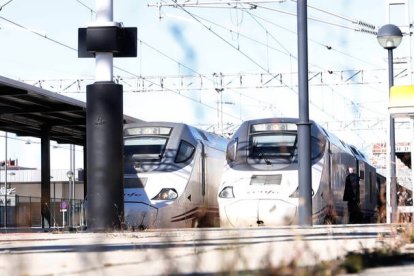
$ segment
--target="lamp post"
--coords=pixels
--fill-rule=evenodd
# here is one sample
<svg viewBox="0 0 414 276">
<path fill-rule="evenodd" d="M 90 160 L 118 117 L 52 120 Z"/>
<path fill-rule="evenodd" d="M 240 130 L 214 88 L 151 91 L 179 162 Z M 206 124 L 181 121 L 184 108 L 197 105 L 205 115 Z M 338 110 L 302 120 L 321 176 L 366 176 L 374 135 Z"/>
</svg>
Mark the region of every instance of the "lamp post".
<svg viewBox="0 0 414 276">
<path fill-rule="evenodd" d="M 56 212 L 55 214 L 56 210 L 56 193 L 55 188 L 56 190 L 55 182 L 54 180 L 53 185 L 53 227 L 56 228 Z M 54 176 L 50 176 L 50 180 L 52 181 L 53 177 Z"/>
<path fill-rule="evenodd" d="M 69 188 L 69 209 L 70 211 L 68 213 L 68 225 L 70 229 L 73 225 L 72 221 L 73 213 L 73 205 L 74 203 L 72 181 L 74 174 L 72 170 L 68 170 L 67 173 Z"/>
<path fill-rule="evenodd" d="M 389 91 L 394 84 L 393 61 L 393 50 L 399 46 L 401 42 L 402 38 L 402 32 L 396 25 L 388 24 L 383 26 L 378 30 L 377 39 L 379 43 L 382 47 L 388 51 L 388 65 L 389 87 Z M 390 150 L 390 187 L 386 193 L 390 195 L 391 207 L 391 222 L 397 222 L 397 209 L 396 170 L 395 147 L 395 128 L 394 119 L 390 114 L 389 119 L 390 138 L 389 144 Z M 389 222 L 389 216 L 387 216 L 387 222 Z"/>
</svg>

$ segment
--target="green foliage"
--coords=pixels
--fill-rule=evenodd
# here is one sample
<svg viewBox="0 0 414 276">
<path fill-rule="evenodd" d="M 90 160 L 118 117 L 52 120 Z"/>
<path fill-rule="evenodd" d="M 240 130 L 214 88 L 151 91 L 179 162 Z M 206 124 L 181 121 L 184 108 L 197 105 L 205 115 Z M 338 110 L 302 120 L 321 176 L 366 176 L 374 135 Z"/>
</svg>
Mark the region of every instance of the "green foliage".
<svg viewBox="0 0 414 276">
<path fill-rule="evenodd" d="M 381 248 L 369 251 L 367 250 L 363 252 L 359 253 L 351 252 L 346 255 L 344 260 L 340 266 L 345 269 L 347 273 L 357 273 L 365 269 L 369 268 L 389 266 L 402 265 L 405 263 L 414 261 L 414 254 L 410 253 L 402 253 L 396 250 L 388 248 Z"/>
</svg>

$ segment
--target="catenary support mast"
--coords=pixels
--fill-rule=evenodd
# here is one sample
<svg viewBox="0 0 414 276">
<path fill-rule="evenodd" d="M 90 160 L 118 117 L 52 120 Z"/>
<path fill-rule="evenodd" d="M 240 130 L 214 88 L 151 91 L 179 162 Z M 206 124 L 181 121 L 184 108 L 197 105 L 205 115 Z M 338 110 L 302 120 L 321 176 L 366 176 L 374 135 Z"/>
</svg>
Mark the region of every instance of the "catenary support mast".
<svg viewBox="0 0 414 276">
<path fill-rule="evenodd" d="M 298 70 L 299 74 L 298 78 L 299 90 L 299 113 L 298 134 L 299 178 L 299 206 L 298 211 L 299 215 L 298 219 L 299 224 L 303 226 L 312 225 L 312 198 L 311 193 L 312 185 L 310 139 L 310 129 L 311 125 L 309 121 L 309 107 L 308 84 L 308 68 L 307 25 L 307 0 L 297 0 L 297 7 L 298 43 Z"/>
</svg>

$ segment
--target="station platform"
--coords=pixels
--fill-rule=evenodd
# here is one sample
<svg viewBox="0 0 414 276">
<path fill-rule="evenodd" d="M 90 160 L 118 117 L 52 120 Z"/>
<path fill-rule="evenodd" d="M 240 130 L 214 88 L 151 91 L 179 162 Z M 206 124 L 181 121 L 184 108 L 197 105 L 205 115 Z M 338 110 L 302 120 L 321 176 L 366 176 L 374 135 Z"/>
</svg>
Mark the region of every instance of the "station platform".
<svg viewBox="0 0 414 276">
<path fill-rule="evenodd" d="M 135 232 L 91 233 L 85 232 L 68 232 L 60 230 L 44 232 L 40 229 L 26 229 L 26 231 L 4 230 L 0 235 L 0 275 L 120 275 L 187 275 L 245 274 L 261 275 L 266 272 L 276 276 L 279 269 L 297 269 L 301 267 L 312 267 L 344 257 L 349 252 L 357 252 L 378 248 L 389 248 L 403 242 L 403 236 L 397 225 L 370 224 L 368 225 L 342 225 L 303 227 L 269 227 L 238 229 L 218 228 L 151 230 Z M 358 275 L 412 275 L 414 263 L 397 264 L 399 265 L 366 269 Z M 406 244 L 403 250 L 414 251 L 414 245 Z M 296 275 L 288 273 L 284 275 Z"/>
</svg>

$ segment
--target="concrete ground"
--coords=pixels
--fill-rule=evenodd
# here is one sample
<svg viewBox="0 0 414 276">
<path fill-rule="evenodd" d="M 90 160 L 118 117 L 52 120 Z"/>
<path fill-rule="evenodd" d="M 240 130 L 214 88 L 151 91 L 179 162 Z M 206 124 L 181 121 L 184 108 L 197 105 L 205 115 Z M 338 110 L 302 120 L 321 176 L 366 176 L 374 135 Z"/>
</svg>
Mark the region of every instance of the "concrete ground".
<svg viewBox="0 0 414 276">
<path fill-rule="evenodd" d="M 177 229 L 135 232 L 97 233 L 70 233 L 62 231 L 42 232 L 9 232 L 0 234 L 0 275 L 122 275 L 146 275 L 197 274 L 201 275 L 246 273 L 258 275 L 268 271 L 277 276 L 280 267 L 290 268 L 289 264 L 294 260 L 295 267 L 314 266 L 326 260 L 333 260 L 344 256 L 347 252 L 365 249 L 394 246 L 399 243 L 401 236 L 397 234 L 397 227 L 390 225 L 340 225 L 330 226 L 326 226 L 230 229 L 217 228 L 203 229 Z M 408 263 L 403 265 L 364 270 L 360 275 L 413 275 L 414 264 Z"/>
</svg>

